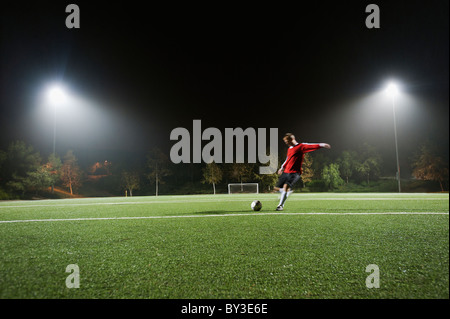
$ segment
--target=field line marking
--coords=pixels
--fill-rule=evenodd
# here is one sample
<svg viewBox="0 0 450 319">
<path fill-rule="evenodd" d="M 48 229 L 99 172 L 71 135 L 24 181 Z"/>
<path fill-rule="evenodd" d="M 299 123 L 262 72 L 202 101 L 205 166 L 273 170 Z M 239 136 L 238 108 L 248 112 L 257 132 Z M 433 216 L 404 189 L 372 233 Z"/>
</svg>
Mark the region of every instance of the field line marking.
<svg viewBox="0 0 450 319">
<path fill-rule="evenodd" d="M 49 207 L 60 207 L 106 205 L 136 205 L 159 204 L 171 204 L 176 203 L 180 204 L 189 203 L 218 203 L 223 202 L 223 199 L 216 199 L 173 200 L 163 200 L 143 201 L 103 202 L 81 203 L 61 203 L 21 205 L 0 205 L 0 209 L 5 208 L 26 208 Z M 289 199 L 292 201 L 381 201 L 390 200 L 399 201 L 422 200 L 430 201 L 441 200 L 448 200 L 448 198 L 417 198 L 413 197 L 395 198 L 384 197 L 376 198 L 365 197 L 357 198 L 353 197 L 343 198 L 294 198 Z M 226 201 L 239 202 L 248 201 L 248 198 L 238 198 L 234 199 L 226 199 Z M 275 197 L 273 201 L 279 201 Z"/>
<path fill-rule="evenodd" d="M 273 212 L 269 213 L 252 213 L 232 214 L 228 214 L 186 215 L 164 216 L 152 216 L 122 217 L 96 217 L 58 219 L 40 219 L 18 220 L 8 220 L 0 221 L 0 224 L 13 223 L 42 222 L 74 221 L 84 221 L 107 220 L 126 220 L 149 219 L 165 219 L 188 218 L 199 218 L 222 217 L 256 216 L 277 215 L 291 216 L 306 215 L 337 215 L 341 216 L 350 215 L 449 215 L 449 212 L 383 212 L 361 213 L 334 213 L 328 212 L 294 213 Z"/>
</svg>

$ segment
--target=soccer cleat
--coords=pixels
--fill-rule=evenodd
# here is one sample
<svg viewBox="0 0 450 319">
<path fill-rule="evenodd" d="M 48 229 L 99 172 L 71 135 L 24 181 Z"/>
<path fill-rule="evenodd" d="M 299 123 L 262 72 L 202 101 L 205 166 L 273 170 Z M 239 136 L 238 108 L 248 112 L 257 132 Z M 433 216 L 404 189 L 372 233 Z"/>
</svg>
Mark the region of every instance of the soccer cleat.
<svg viewBox="0 0 450 319">
<path fill-rule="evenodd" d="M 283 206 L 279 205 L 278 207 L 277 205 L 276 211 L 282 211 L 283 210 Z"/>
</svg>

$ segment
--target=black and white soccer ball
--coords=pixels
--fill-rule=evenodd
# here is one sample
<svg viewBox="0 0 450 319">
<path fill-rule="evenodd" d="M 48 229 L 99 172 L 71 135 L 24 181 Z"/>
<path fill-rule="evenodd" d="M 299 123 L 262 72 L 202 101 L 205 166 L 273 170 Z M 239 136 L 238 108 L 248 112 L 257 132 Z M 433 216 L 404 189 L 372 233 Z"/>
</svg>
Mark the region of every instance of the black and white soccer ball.
<svg viewBox="0 0 450 319">
<path fill-rule="evenodd" d="M 260 211 L 262 207 L 262 203 L 258 200 L 254 200 L 251 204 L 251 207 L 253 211 Z"/>
</svg>

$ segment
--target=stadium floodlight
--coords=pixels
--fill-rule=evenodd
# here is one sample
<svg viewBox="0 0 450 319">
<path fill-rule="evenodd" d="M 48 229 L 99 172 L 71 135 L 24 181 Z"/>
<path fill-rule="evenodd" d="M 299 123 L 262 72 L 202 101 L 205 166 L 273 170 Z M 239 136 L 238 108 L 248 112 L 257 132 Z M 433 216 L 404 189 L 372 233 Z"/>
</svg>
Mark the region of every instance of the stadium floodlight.
<svg viewBox="0 0 450 319">
<path fill-rule="evenodd" d="M 389 95 L 394 96 L 398 93 L 398 87 L 396 83 L 392 82 L 391 82 L 387 85 L 386 90 L 386 91 Z"/>
<path fill-rule="evenodd" d="M 51 104 L 55 107 L 60 107 L 66 100 L 66 93 L 62 86 L 58 85 L 52 85 L 48 90 L 48 99 Z"/>
<path fill-rule="evenodd" d="M 386 89 L 386 93 L 391 97 L 392 101 L 393 114 L 394 126 L 394 130 L 395 142 L 397 167 L 396 178 L 398 182 L 398 191 L 401 192 L 400 168 L 399 159 L 398 146 L 397 135 L 396 118 L 395 107 L 396 97 L 399 92 L 397 83 L 391 82 L 387 85 Z"/>
</svg>

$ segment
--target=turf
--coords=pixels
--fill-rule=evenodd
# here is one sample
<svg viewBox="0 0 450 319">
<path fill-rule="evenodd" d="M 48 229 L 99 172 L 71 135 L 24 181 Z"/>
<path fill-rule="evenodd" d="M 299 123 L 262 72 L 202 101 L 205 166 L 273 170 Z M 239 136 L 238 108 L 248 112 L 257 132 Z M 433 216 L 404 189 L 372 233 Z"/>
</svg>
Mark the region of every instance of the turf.
<svg viewBox="0 0 450 319">
<path fill-rule="evenodd" d="M 274 211 L 278 201 L 276 194 L 135 197 L 131 198 L 100 198 L 36 201 L 0 201 L 0 298 L 213 298 L 273 298 L 278 299 L 329 298 L 449 298 L 449 194 L 325 194 L 292 194 L 281 214 Z M 66 288 L 66 269 L 68 264 L 77 264 L 80 270 L 80 288 Z M 374 263 L 380 268 L 380 288 L 366 288 L 366 267 Z M 254 198 L 263 201 L 263 211 L 252 212 L 249 205 Z"/>
</svg>

